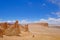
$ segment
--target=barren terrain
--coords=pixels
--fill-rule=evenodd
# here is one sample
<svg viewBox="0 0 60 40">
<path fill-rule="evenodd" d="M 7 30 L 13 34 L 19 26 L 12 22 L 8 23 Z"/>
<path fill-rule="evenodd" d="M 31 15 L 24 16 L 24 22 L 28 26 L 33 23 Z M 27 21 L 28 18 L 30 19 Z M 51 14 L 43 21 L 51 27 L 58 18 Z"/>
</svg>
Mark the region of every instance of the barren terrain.
<svg viewBox="0 0 60 40">
<path fill-rule="evenodd" d="M 29 32 L 22 32 L 21 31 L 20 36 L 5 36 L 4 34 L 3 38 L 0 38 L 0 40 L 60 40 L 60 29 L 56 28 L 51 28 L 41 27 L 38 25 L 39 26 L 35 25 L 36 26 L 32 25 L 29 25 Z"/>
</svg>

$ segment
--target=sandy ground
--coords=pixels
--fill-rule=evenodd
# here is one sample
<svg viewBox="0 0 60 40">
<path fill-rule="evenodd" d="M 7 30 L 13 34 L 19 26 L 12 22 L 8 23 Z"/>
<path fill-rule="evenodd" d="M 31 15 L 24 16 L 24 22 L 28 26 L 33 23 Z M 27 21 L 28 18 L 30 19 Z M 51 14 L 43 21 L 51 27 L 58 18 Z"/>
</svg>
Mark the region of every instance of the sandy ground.
<svg viewBox="0 0 60 40">
<path fill-rule="evenodd" d="M 3 38 L 0 38 L 0 40 L 60 40 L 60 29 L 54 28 L 46 28 L 38 26 L 33 26 L 31 24 L 29 28 L 30 32 L 23 32 L 19 35 L 21 36 L 5 36 L 5 34 Z"/>
</svg>

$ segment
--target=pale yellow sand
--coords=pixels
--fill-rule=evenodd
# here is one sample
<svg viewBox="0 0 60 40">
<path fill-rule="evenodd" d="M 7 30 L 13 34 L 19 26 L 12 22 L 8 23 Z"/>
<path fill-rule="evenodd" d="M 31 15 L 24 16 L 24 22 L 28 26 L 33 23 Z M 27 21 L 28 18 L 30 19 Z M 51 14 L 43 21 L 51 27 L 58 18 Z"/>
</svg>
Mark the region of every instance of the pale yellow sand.
<svg viewBox="0 0 60 40">
<path fill-rule="evenodd" d="M 52 28 L 46 28 L 38 26 L 34 26 L 30 25 L 29 28 L 30 32 L 23 32 L 19 35 L 21 36 L 5 36 L 5 34 L 3 38 L 0 38 L 0 40 L 60 40 L 60 29 Z"/>
</svg>

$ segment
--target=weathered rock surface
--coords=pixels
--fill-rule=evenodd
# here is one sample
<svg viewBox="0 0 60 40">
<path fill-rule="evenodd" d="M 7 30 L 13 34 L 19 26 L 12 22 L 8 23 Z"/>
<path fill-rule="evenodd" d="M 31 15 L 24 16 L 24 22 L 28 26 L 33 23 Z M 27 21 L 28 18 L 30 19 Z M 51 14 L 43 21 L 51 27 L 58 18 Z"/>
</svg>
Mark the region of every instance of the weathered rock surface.
<svg viewBox="0 0 60 40">
<path fill-rule="evenodd" d="M 20 34 L 20 30 L 19 25 L 17 20 L 14 24 L 7 29 L 5 31 L 5 35 L 7 35 L 11 36 L 18 35 Z"/>
</svg>

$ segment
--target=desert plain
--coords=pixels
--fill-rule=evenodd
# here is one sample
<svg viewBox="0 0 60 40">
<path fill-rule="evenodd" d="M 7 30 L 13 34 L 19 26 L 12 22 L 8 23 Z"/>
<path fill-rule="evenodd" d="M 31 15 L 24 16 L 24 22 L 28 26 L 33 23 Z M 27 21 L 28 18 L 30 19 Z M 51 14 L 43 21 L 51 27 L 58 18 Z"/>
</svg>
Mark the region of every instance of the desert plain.
<svg viewBox="0 0 60 40">
<path fill-rule="evenodd" d="M 22 32 L 18 35 L 20 36 L 9 36 L 3 35 L 3 37 L 0 37 L 0 40 L 60 40 L 60 28 L 55 28 L 47 26 L 47 27 L 34 24 L 28 24 L 28 30 L 30 30 L 25 32 L 21 31 Z"/>
</svg>

